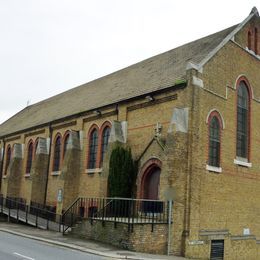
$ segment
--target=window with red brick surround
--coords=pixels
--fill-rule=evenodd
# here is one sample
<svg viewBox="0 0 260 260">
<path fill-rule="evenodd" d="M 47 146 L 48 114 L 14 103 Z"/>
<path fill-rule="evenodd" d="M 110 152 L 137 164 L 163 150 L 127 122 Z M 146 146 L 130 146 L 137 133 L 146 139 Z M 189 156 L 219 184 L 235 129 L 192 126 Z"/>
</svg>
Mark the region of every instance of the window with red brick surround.
<svg viewBox="0 0 260 260">
<path fill-rule="evenodd" d="M 251 102 L 251 90 L 249 86 L 249 84 L 246 78 L 245 77 L 241 77 L 237 82 L 237 125 L 236 148 L 236 155 L 237 157 L 247 159 L 249 162 L 250 148 L 250 124 Z"/>
<path fill-rule="evenodd" d="M 68 132 L 66 132 L 64 136 L 63 147 L 63 158 L 64 158 L 66 153 L 69 140 L 70 134 L 69 130 Z"/>
<path fill-rule="evenodd" d="M 251 50 L 252 46 L 252 36 L 251 31 L 248 31 L 247 38 L 248 49 Z"/>
<path fill-rule="evenodd" d="M 256 27 L 254 30 L 254 50 L 256 55 L 258 55 L 258 31 Z"/>
<path fill-rule="evenodd" d="M 12 150 L 11 152 L 11 147 L 12 146 L 8 145 L 6 153 L 6 159 L 5 168 L 4 175 L 8 174 L 7 173 L 8 168 L 11 160 L 11 154 Z"/>
<path fill-rule="evenodd" d="M 101 168 L 103 163 L 105 153 L 107 149 L 109 137 L 110 137 L 111 128 L 111 124 L 109 122 L 105 122 L 102 126 L 100 131 L 101 139 L 100 157 L 99 164 Z"/>
<path fill-rule="evenodd" d="M 33 151 L 34 149 L 32 140 L 30 140 L 28 144 L 27 155 L 26 168 L 26 172 L 27 174 L 31 172 L 32 163 L 33 157 Z"/>
<path fill-rule="evenodd" d="M 222 122 L 221 117 L 217 111 L 213 111 L 210 115 L 208 121 L 209 136 L 208 149 L 208 165 L 216 167 L 220 167 L 221 144 L 221 140 Z"/>
<path fill-rule="evenodd" d="M 88 160 L 87 167 L 88 169 L 92 169 L 96 168 L 97 163 L 98 145 L 98 129 L 97 127 L 93 127 L 95 128 L 91 129 L 89 136 L 89 143 Z"/>
<path fill-rule="evenodd" d="M 61 138 L 60 134 L 57 134 L 55 139 L 54 148 L 53 165 L 53 171 L 59 171 L 60 169 L 61 152 Z"/>
</svg>

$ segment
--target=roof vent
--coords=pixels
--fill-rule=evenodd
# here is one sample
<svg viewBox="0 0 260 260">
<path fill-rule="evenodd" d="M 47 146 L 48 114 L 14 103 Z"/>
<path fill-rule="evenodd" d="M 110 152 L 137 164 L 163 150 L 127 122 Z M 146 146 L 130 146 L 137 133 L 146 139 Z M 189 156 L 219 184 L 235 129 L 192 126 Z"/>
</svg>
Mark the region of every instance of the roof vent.
<svg viewBox="0 0 260 260">
<path fill-rule="evenodd" d="M 250 13 L 251 15 L 253 13 L 257 15 L 258 17 L 259 15 L 259 13 L 256 7 L 253 7 Z"/>
</svg>

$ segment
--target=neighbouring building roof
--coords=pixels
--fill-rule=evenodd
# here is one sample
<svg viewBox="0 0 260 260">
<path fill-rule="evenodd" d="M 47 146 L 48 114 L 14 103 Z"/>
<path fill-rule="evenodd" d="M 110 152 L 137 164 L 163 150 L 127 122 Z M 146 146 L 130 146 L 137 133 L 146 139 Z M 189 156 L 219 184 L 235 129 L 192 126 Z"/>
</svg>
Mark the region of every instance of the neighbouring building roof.
<svg viewBox="0 0 260 260">
<path fill-rule="evenodd" d="M 85 111 L 87 111 L 135 97 L 173 86 L 180 80 L 185 80 L 186 74 L 186 67 L 188 62 L 198 64 L 206 58 L 231 33 L 237 26 L 232 27 L 192 42 L 150 58 L 128 67 L 103 77 L 67 91 L 27 107 L 0 125 L 0 136 L 3 136 L 43 124 Z"/>
</svg>

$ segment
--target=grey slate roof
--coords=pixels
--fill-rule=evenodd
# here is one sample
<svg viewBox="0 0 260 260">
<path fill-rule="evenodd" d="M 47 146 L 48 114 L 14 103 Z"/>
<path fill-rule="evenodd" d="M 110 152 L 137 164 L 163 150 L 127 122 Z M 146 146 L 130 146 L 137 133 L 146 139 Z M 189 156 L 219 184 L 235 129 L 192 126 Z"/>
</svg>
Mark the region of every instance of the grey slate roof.
<svg viewBox="0 0 260 260">
<path fill-rule="evenodd" d="M 187 63 L 190 62 L 197 64 L 219 45 L 223 39 L 229 35 L 237 26 L 232 27 L 176 48 L 169 51 L 150 58 L 128 67 L 103 77 L 67 91 L 27 107 L 0 125 L 0 136 L 3 136 L 63 118 L 67 116 L 90 110 L 107 105 L 119 102 L 130 98 L 160 90 L 175 85 L 178 80 L 185 80 Z"/>
</svg>

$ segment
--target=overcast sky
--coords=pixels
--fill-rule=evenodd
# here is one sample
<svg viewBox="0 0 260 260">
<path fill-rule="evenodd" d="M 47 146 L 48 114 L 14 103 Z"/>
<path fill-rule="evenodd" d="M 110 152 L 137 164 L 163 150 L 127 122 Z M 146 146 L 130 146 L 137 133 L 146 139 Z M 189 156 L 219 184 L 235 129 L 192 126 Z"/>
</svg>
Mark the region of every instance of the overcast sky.
<svg viewBox="0 0 260 260">
<path fill-rule="evenodd" d="M 132 64 L 196 39 L 226 28 L 241 22 L 248 16 L 253 6 L 260 8 L 257 4 L 258 0 L 221 0 L 215 1 L 203 0 L 75 0 L 0 0 L 0 124 L 29 104 L 34 103 Z"/>
</svg>

